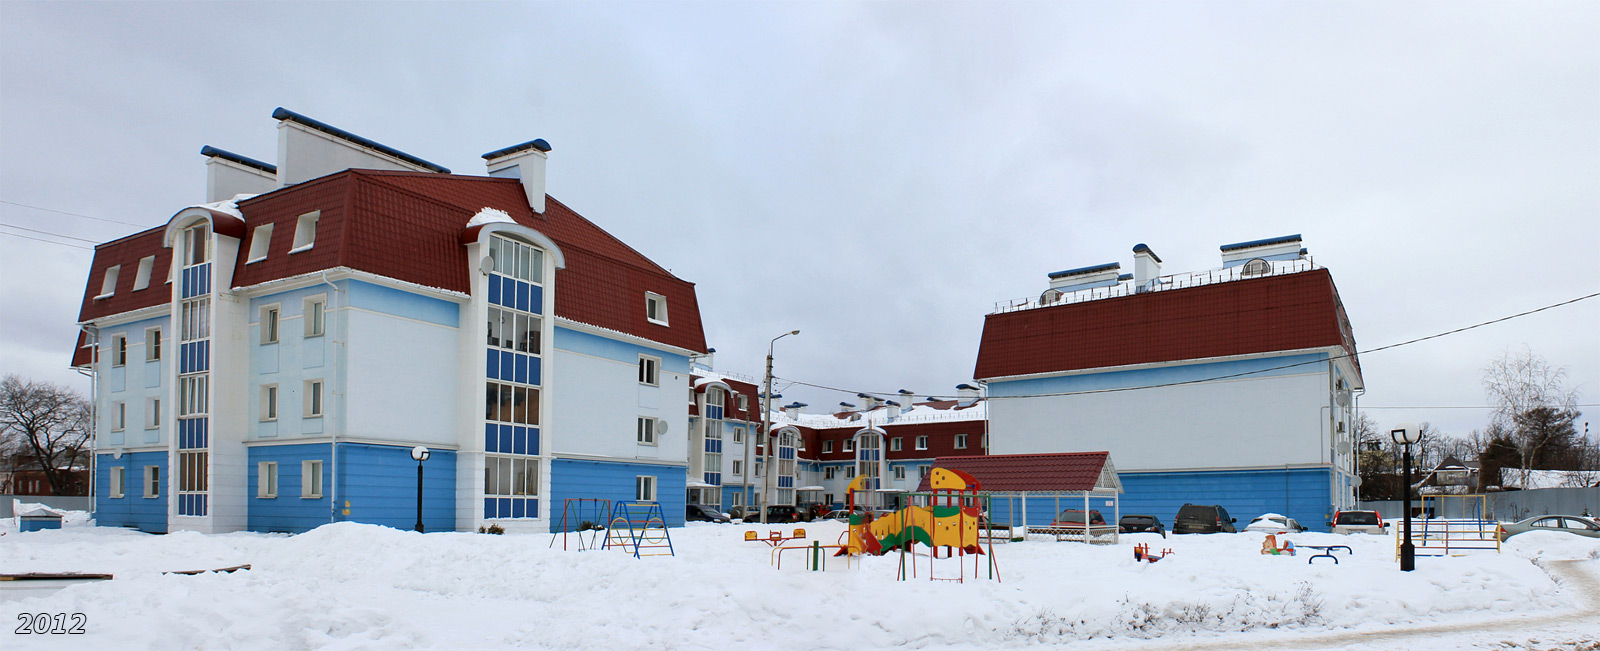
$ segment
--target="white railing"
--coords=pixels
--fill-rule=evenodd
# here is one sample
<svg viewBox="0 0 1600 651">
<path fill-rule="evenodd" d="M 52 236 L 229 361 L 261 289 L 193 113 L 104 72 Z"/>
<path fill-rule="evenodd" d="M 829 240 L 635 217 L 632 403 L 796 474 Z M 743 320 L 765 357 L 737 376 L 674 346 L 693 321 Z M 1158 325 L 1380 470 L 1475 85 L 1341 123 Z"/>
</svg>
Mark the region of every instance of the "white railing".
<svg viewBox="0 0 1600 651">
<path fill-rule="evenodd" d="M 1206 271 L 1161 276 L 1154 285 L 1141 289 L 1136 288 L 1133 281 L 1123 281 L 1116 285 L 1060 293 L 1053 299 L 1041 301 L 1042 296 L 995 302 L 994 314 L 1004 313 L 1113 298 L 1142 293 L 1180 289 L 1261 277 L 1281 275 L 1310 271 L 1318 268 L 1309 257 L 1302 259 L 1270 262 L 1271 272 L 1246 275 L 1244 264 Z"/>
</svg>

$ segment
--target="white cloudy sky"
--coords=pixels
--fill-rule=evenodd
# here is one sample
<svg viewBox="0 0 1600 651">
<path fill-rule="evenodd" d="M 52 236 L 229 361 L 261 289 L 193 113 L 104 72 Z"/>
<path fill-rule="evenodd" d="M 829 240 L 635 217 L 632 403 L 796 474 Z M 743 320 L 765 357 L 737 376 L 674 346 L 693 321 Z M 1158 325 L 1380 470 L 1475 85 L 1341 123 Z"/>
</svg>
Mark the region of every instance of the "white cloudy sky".
<svg viewBox="0 0 1600 651">
<path fill-rule="evenodd" d="M 695 282 L 718 368 L 759 375 L 768 338 L 799 328 L 778 346 L 780 376 L 862 390 L 940 392 L 970 380 L 983 319 L 996 301 L 1039 294 L 1050 271 L 1117 260 L 1130 267 L 1132 245 L 1147 242 L 1174 272 L 1217 267 L 1219 244 L 1301 232 L 1317 263 L 1331 268 L 1363 349 L 1392 343 L 1600 292 L 1600 5 L 1593 2 L 1389 3 L 736 3 L 542 4 L 40 3 L 0 2 L 0 201 L 0 371 L 88 386 L 65 368 L 91 252 L 17 237 L 84 244 L 15 227 L 104 242 L 137 229 L 14 205 L 19 204 L 151 226 L 204 196 L 203 144 L 271 161 L 277 149 L 272 109 L 281 105 L 465 173 L 482 173 L 481 153 L 540 136 L 553 143 L 548 191 L 684 278 Z M 1600 403 L 1600 298 L 1458 335 L 1363 357 L 1369 407 L 1485 405 L 1479 370 L 1494 356 L 1525 346 L 1565 367 L 1587 403 Z M 1381 424 L 1414 417 L 1461 435 L 1484 422 L 1481 409 L 1372 410 Z M 785 394 L 821 407 L 854 397 L 792 386 Z"/>
</svg>

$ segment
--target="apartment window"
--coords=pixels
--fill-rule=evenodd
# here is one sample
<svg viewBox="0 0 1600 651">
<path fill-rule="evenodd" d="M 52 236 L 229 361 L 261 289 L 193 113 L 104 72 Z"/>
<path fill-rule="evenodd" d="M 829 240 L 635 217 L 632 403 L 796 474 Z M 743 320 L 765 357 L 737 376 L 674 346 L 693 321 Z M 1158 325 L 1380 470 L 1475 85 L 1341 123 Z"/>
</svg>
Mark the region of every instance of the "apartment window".
<svg viewBox="0 0 1600 651">
<path fill-rule="evenodd" d="M 646 292 L 646 312 L 647 320 L 653 323 L 664 326 L 668 325 L 667 308 L 666 298 L 662 295 Z"/>
<path fill-rule="evenodd" d="M 637 443 L 643 445 L 657 445 L 656 434 L 656 419 L 652 417 L 639 417 L 637 420 Z"/>
<path fill-rule="evenodd" d="M 280 307 L 276 305 L 262 307 L 260 312 L 261 344 L 271 344 L 278 343 L 279 339 Z"/>
<path fill-rule="evenodd" d="M 539 389 L 525 386 L 492 382 L 487 382 L 486 387 L 486 408 L 485 417 L 487 421 L 529 425 L 539 425 Z"/>
<path fill-rule="evenodd" d="M 123 402 L 113 402 L 112 431 L 124 431 L 126 422 L 126 404 Z"/>
<path fill-rule="evenodd" d="M 846 478 L 853 479 L 856 475 L 856 469 L 854 465 L 846 466 Z"/>
<path fill-rule="evenodd" d="M 302 215 L 298 219 L 292 248 L 289 253 L 296 253 L 311 249 L 315 244 L 318 220 L 320 216 L 320 210 Z"/>
<path fill-rule="evenodd" d="M 114 498 L 123 498 L 125 487 L 125 469 L 121 467 L 111 467 L 109 479 L 109 497 Z"/>
<path fill-rule="evenodd" d="M 323 336 L 325 328 L 325 306 L 326 300 L 325 295 L 320 295 L 304 299 L 304 337 L 310 337 Z"/>
<path fill-rule="evenodd" d="M 893 476 L 895 480 L 902 480 L 906 479 L 906 466 L 901 465 L 893 467 Z"/>
<path fill-rule="evenodd" d="M 926 478 L 929 474 L 931 466 L 919 466 L 919 478 Z"/>
<path fill-rule="evenodd" d="M 260 421 L 275 421 L 278 417 L 278 385 L 262 385 L 260 393 Z"/>
<path fill-rule="evenodd" d="M 160 427 L 161 419 L 161 400 L 157 398 L 148 398 L 146 405 L 146 416 L 145 429 L 156 429 Z"/>
<path fill-rule="evenodd" d="M 257 226 L 252 233 L 251 243 L 247 260 L 247 264 L 263 260 L 267 257 L 270 240 L 274 225 L 269 223 L 264 225 Z"/>
<path fill-rule="evenodd" d="M 965 449 L 967 446 L 967 434 L 956 434 L 954 440 L 954 449 Z"/>
<path fill-rule="evenodd" d="M 854 444 L 853 440 L 849 439 L 845 439 L 842 443 L 842 452 L 847 453 L 852 453 L 854 450 Z"/>
<path fill-rule="evenodd" d="M 98 299 L 107 298 L 114 294 L 115 288 L 120 272 L 120 265 L 114 265 L 106 269 L 103 279 L 102 288 L 99 295 L 94 298 Z"/>
<path fill-rule="evenodd" d="M 209 338 L 209 315 L 210 297 L 201 297 L 182 301 L 180 316 L 181 323 L 180 340 L 184 342 L 200 340 Z"/>
<path fill-rule="evenodd" d="M 146 256 L 140 260 L 136 271 L 136 275 L 133 290 L 136 291 L 148 288 L 153 271 L 153 265 L 155 260 L 155 256 Z"/>
<path fill-rule="evenodd" d="M 127 342 L 126 335 L 119 334 L 113 336 L 111 340 L 111 347 L 112 367 L 118 367 L 125 366 L 127 359 Z"/>
<path fill-rule="evenodd" d="M 144 498 L 158 498 L 161 494 L 161 471 L 160 466 L 151 465 L 144 467 Z"/>
<path fill-rule="evenodd" d="M 490 237 L 489 254 L 494 262 L 494 272 L 510 277 L 534 283 L 542 283 L 543 256 L 542 251 L 528 244 L 496 236 Z"/>
<path fill-rule="evenodd" d="M 278 487 L 277 462 L 258 462 L 258 474 L 257 497 L 265 499 L 277 498 Z"/>
<path fill-rule="evenodd" d="M 743 465 L 741 460 L 733 460 L 731 463 L 731 474 L 736 475 L 743 475 Z"/>
<path fill-rule="evenodd" d="M 838 468 L 830 466 L 824 468 L 824 480 L 831 480 L 835 478 L 837 469 Z"/>
<path fill-rule="evenodd" d="M 179 417 L 186 417 L 203 415 L 209 413 L 208 404 L 208 386 L 209 374 L 204 374 L 181 376 L 178 380 L 179 396 Z"/>
<path fill-rule="evenodd" d="M 741 427 L 734 427 L 732 433 L 732 442 L 736 444 L 743 444 L 743 439 L 744 429 Z"/>
<path fill-rule="evenodd" d="M 185 266 L 192 266 L 204 263 L 209 261 L 209 225 L 201 224 L 185 230 Z"/>
<path fill-rule="evenodd" d="M 146 361 L 157 361 L 161 359 L 161 332 L 160 328 L 147 328 L 145 332 Z"/>
<path fill-rule="evenodd" d="M 539 475 L 539 459 L 535 457 L 488 455 L 484 458 L 486 462 L 484 492 L 486 496 L 509 497 L 529 497 L 538 495 Z M 501 513 L 499 517 L 511 517 L 510 514 Z M 529 513 L 526 517 L 536 517 L 535 513 Z"/>
<path fill-rule="evenodd" d="M 321 417 L 323 413 L 323 380 L 307 380 L 304 384 L 303 417 Z"/>
<path fill-rule="evenodd" d="M 827 454 L 833 452 L 833 441 L 829 440 L 823 442 L 822 453 Z"/>
<path fill-rule="evenodd" d="M 541 330 L 539 318 L 523 312 L 495 307 L 490 307 L 487 311 L 487 346 L 528 353 L 538 355 L 541 351 Z"/>
<path fill-rule="evenodd" d="M 915 437 L 915 450 L 928 450 L 928 436 L 924 435 Z"/>
<path fill-rule="evenodd" d="M 902 451 L 903 443 L 902 437 L 893 437 L 890 441 L 890 450 L 895 452 Z"/>
<path fill-rule="evenodd" d="M 755 463 L 753 477 L 759 478 L 763 476 L 764 468 L 764 462 L 758 459 Z"/>
<path fill-rule="evenodd" d="M 744 394 L 737 394 L 737 406 L 740 411 L 748 411 L 748 396 Z"/>
<path fill-rule="evenodd" d="M 305 499 L 316 499 L 322 497 L 323 489 L 323 460 L 303 460 L 301 471 L 301 497 Z"/>
<path fill-rule="evenodd" d="M 659 381 L 660 359 L 641 355 L 639 358 L 639 383 L 654 386 L 659 386 Z"/>
<path fill-rule="evenodd" d="M 636 500 L 641 501 L 656 501 L 656 476 L 636 476 Z"/>
</svg>

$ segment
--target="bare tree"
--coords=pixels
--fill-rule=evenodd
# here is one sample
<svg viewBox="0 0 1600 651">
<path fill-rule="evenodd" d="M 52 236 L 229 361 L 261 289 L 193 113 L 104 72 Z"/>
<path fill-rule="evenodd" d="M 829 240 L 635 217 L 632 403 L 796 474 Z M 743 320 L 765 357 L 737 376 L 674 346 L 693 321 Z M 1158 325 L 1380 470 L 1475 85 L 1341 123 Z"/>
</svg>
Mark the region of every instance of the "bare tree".
<svg viewBox="0 0 1600 651">
<path fill-rule="evenodd" d="M 86 455 L 92 429 L 89 404 L 82 395 L 70 388 L 47 382 L 26 381 L 13 373 L 0 382 L 0 436 L 5 439 L 14 459 L 29 457 L 45 477 L 55 495 L 68 494 L 72 483 L 70 472 Z"/>
<path fill-rule="evenodd" d="M 1567 375 L 1564 367 L 1553 366 L 1546 360 L 1525 347 L 1520 353 L 1508 352 L 1493 361 L 1483 371 L 1483 385 L 1494 410 L 1490 425 L 1502 428 L 1516 448 L 1525 486 L 1528 472 L 1542 456 L 1550 454 L 1553 447 L 1560 447 L 1562 435 L 1570 435 L 1566 443 L 1570 444 L 1571 420 L 1576 414 L 1578 391 L 1564 387 Z M 1560 426 L 1564 416 L 1566 427 Z"/>
</svg>

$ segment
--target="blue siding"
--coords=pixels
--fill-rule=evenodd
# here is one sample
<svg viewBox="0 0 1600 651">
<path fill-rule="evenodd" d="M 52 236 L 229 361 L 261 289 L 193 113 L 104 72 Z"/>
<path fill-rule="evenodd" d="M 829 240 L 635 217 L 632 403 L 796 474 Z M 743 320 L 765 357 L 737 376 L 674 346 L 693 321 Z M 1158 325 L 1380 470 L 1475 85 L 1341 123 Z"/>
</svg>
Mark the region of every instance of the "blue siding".
<svg viewBox="0 0 1600 651">
<path fill-rule="evenodd" d="M 304 532 L 335 519 L 389 526 L 406 530 L 414 528 L 416 517 L 416 462 L 409 457 L 410 447 L 339 443 L 338 496 L 341 506 L 339 514 L 332 513 L 333 465 L 329 459 L 330 443 L 250 447 L 248 469 L 248 528 L 255 531 L 280 532 Z M 454 531 L 455 452 L 435 449 L 424 467 L 424 527 L 429 531 Z M 323 460 L 323 497 L 315 499 L 300 498 L 302 460 Z M 257 498 L 259 462 L 278 462 L 278 498 Z M 350 513 L 342 513 L 347 502 Z"/>
<path fill-rule="evenodd" d="M 347 285 L 349 306 L 452 327 L 459 327 L 460 306 L 452 302 L 357 280 L 350 280 Z"/>
<path fill-rule="evenodd" d="M 1325 371 L 1325 367 L 1312 364 L 1287 368 L 1276 368 L 1290 365 L 1324 360 L 1328 357 L 1325 352 L 1220 362 L 1166 366 L 1144 369 L 1007 381 L 990 382 L 989 387 L 990 395 L 997 397 L 1134 387 L 1193 381 L 1250 372 L 1253 378 L 1300 374 L 1318 371 Z"/>
<path fill-rule="evenodd" d="M 662 370 L 680 373 L 689 373 L 689 362 L 687 356 L 668 353 L 659 350 L 557 326 L 554 330 L 554 347 L 560 349 L 632 364 L 637 364 L 639 354 L 643 354 L 660 357 L 662 361 Z"/>
<path fill-rule="evenodd" d="M 1327 531 L 1326 523 L 1332 516 L 1330 488 L 1330 471 L 1326 469 L 1295 469 L 1287 470 L 1225 471 L 1160 473 L 1120 473 L 1125 490 L 1121 512 L 1157 515 L 1170 529 L 1174 517 L 1184 503 L 1222 505 L 1237 521 L 1236 527 L 1246 526 L 1252 518 L 1267 512 L 1276 512 L 1295 519 L 1310 530 Z"/>
<path fill-rule="evenodd" d="M 550 525 L 552 531 L 558 530 L 565 499 L 607 499 L 613 502 L 635 499 L 636 477 L 643 475 L 655 476 L 657 496 L 669 527 L 683 527 L 685 517 L 687 472 L 686 467 L 661 465 L 557 459 L 552 462 L 551 481 Z"/>
<path fill-rule="evenodd" d="M 167 470 L 167 451 L 125 453 L 120 460 L 109 454 L 99 454 L 96 473 L 96 523 L 100 526 L 129 527 L 152 533 L 164 533 L 168 530 L 166 490 L 170 487 Z M 157 498 L 144 498 L 144 467 L 153 465 L 160 468 L 163 495 Z M 123 498 L 110 498 L 110 469 L 114 466 L 124 468 L 125 489 Z"/>
</svg>

